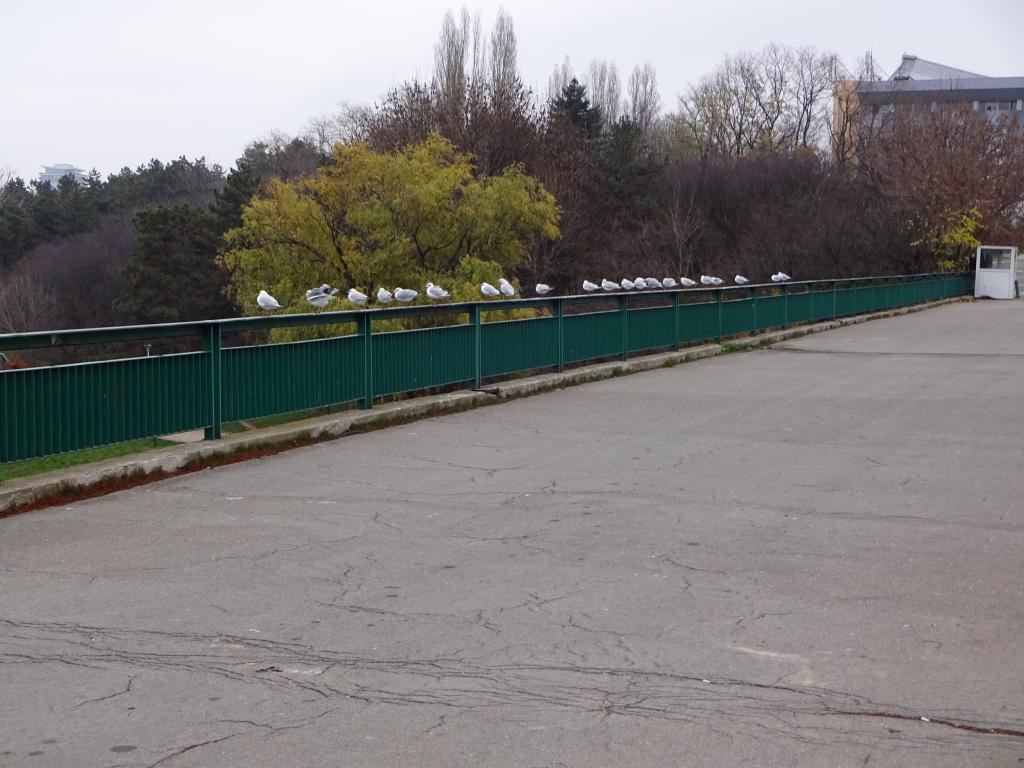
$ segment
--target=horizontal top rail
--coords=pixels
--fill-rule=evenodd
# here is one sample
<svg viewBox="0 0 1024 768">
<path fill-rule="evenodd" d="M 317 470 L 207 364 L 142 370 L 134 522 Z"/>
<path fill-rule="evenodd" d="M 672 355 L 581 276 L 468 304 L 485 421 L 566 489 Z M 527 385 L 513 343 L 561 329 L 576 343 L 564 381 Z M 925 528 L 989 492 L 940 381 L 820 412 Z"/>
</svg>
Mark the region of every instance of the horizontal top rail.
<svg viewBox="0 0 1024 768">
<path fill-rule="evenodd" d="M 281 328 L 364 322 L 361 318 L 376 320 L 429 316 L 445 316 L 467 314 L 478 308 L 482 312 L 530 308 L 552 307 L 559 303 L 595 302 L 615 297 L 651 296 L 679 294 L 717 294 L 755 291 L 761 288 L 781 288 L 827 286 L 862 282 L 872 284 L 884 281 L 910 281 L 943 277 L 961 277 L 969 273 L 922 273 L 918 274 L 761 283 L 707 287 L 604 291 L 582 294 L 465 302 L 428 304 L 310 313 L 301 313 L 169 323 L 0 334 L 0 350 L 17 350 L 119 342 L 203 335 L 208 329 L 217 326 L 223 334 Z"/>
</svg>

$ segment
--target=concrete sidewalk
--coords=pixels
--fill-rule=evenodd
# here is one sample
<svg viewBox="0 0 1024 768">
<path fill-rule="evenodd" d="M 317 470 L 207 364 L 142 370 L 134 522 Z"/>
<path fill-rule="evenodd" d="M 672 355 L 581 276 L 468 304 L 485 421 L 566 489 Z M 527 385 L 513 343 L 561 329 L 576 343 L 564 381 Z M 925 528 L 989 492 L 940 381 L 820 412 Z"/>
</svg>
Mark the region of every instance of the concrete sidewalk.
<svg viewBox="0 0 1024 768">
<path fill-rule="evenodd" d="M 775 348 L 722 356 L 424 420 L 146 485 L 129 491 L 0 521 L 0 766 L 473 766 L 1015 766 L 1024 756 L 1024 667 L 1017 641 L 1024 633 L 1021 443 L 1024 412 L 1007 401 L 1024 387 L 1024 302 L 974 302 L 793 339 Z"/>
</svg>

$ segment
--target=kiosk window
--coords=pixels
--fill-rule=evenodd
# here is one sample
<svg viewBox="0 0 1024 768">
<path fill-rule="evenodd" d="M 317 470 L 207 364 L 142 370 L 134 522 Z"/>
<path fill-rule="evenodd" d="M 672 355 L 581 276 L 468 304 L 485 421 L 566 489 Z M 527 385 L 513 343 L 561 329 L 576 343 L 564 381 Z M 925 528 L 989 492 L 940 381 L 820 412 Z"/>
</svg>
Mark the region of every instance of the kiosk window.
<svg viewBox="0 0 1024 768">
<path fill-rule="evenodd" d="M 984 269 L 1011 270 L 1011 251 L 1008 249 L 983 249 L 980 255 L 980 261 L 979 268 Z"/>
</svg>

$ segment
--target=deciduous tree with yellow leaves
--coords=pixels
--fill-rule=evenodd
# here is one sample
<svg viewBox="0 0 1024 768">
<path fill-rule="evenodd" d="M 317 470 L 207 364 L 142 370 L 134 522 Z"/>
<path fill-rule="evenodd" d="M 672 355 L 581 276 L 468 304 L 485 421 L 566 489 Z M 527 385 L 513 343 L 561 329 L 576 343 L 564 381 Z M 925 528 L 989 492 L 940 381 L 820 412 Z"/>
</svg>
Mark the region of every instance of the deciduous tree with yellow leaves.
<svg viewBox="0 0 1024 768">
<path fill-rule="evenodd" d="M 456 299 L 479 299 L 478 287 L 466 280 L 482 273 L 494 277 L 517 266 L 536 242 L 559 238 L 559 210 L 552 195 L 535 179 L 513 165 L 498 175 L 477 177 L 471 156 L 457 152 L 447 140 L 435 136 L 395 153 L 375 152 L 365 145 L 335 146 L 333 161 L 310 176 L 287 182 L 272 180 L 262 197 L 253 199 L 242 213 L 242 225 L 226 234 L 227 249 L 221 258 L 231 273 L 230 290 L 243 307 L 256 312 L 255 297 L 260 289 L 267 289 L 289 309 L 305 311 L 304 290 L 325 282 L 346 289 L 354 286 L 367 293 L 399 285 L 421 290 L 428 279 L 449 288 Z"/>
</svg>

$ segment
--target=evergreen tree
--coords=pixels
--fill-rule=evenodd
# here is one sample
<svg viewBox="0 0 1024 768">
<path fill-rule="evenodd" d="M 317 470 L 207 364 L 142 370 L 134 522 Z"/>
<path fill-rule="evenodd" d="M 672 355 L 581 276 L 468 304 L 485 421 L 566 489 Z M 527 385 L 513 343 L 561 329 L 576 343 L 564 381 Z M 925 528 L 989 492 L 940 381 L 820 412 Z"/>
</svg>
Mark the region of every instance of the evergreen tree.
<svg viewBox="0 0 1024 768">
<path fill-rule="evenodd" d="M 587 87 L 574 78 L 564 86 L 559 96 L 552 101 L 551 110 L 553 114 L 562 116 L 567 119 L 588 139 L 595 139 L 600 136 L 601 128 L 601 111 L 599 107 L 592 106 L 587 94 Z"/>
<path fill-rule="evenodd" d="M 215 257 L 221 242 L 218 218 L 212 211 L 187 205 L 152 207 L 139 212 L 134 221 L 140 235 L 124 272 L 127 287 L 115 303 L 115 308 L 131 322 L 139 323 L 184 321 L 222 317 L 233 314 L 233 307 L 224 292 L 228 276 Z"/>
</svg>

